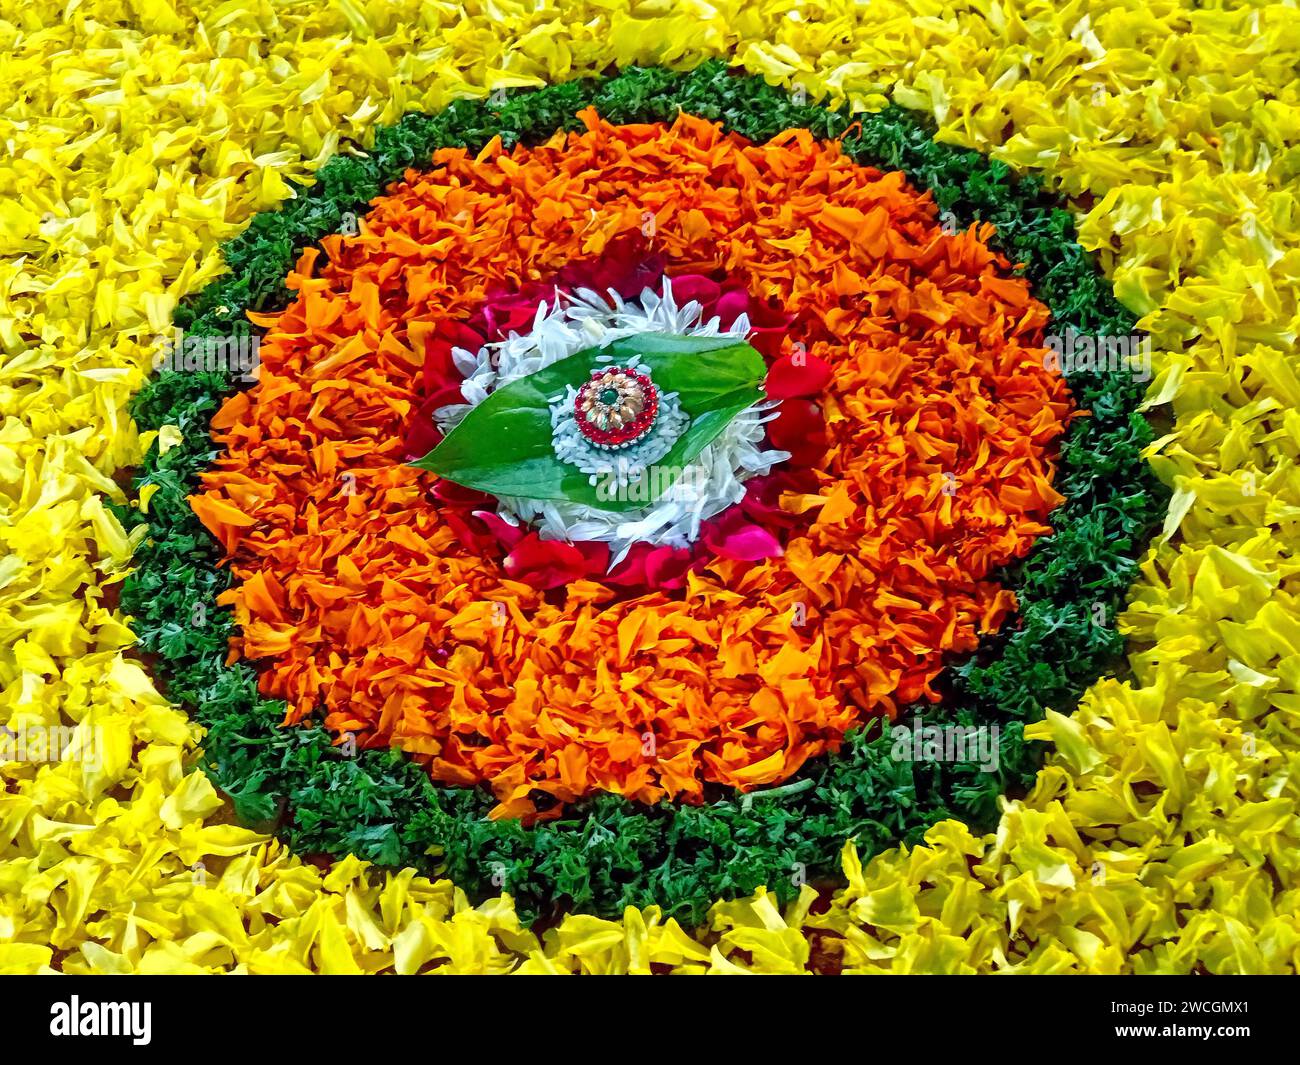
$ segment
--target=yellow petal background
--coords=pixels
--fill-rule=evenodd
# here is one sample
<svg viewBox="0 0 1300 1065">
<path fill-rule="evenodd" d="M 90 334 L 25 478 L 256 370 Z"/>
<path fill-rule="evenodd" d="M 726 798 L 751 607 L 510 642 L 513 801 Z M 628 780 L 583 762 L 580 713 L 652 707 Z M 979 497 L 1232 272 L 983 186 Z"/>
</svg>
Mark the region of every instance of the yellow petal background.
<svg viewBox="0 0 1300 1065">
<path fill-rule="evenodd" d="M 800 971 L 813 958 L 819 968 L 906 972 L 1294 972 L 1300 954 L 1300 618 L 1295 545 L 1300 534 L 1300 375 L 1295 354 L 1300 284 L 1300 86 L 1300 12 L 1282 3 L 1206 12 L 1166 0 L 1115 2 L 714 0 L 387 2 L 356 0 L 9 1 L 0 21 L 0 549 L 0 725 L 66 724 L 102 736 L 100 759 L 0 766 L 0 972 L 422 972 Z M 891 99 L 933 114 L 947 139 L 1039 171 L 1077 206 L 1081 233 L 1156 343 L 1151 397 L 1177 414 L 1150 456 L 1174 498 L 1124 619 L 1138 686 L 1099 681 L 1072 718 L 1054 714 L 1032 730 L 1052 751 L 1030 797 L 1006 807 L 996 832 L 980 839 L 951 821 L 935 827 L 924 847 L 887 853 L 865 865 L 845 846 L 845 886 L 827 914 L 810 915 L 811 892 L 782 912 L 768 893 L 715 905 L 705 928 L 683 929 L 651 908 L 612 922 L 575 914 L 540 937 L 521 929 L 508 898 L 473 907 L 454 886 L 343 859 L 324 872 L 238 825 L 193 762 L 201 736 L 124 653 L 133 638 L 111 599 L 141 532 L 121 525 L 103 503 L 126 501 L 112 477 L 146 447 L 125 410 L 175 302 L 219 273 L 218 243 L 301 186 L 345 137 L 365 141 L 375 124 L 500 87 L 543 84 L 634 62 L 688 67 L 717 54 L 777 82 L 870 109 Z"/>
</svg>

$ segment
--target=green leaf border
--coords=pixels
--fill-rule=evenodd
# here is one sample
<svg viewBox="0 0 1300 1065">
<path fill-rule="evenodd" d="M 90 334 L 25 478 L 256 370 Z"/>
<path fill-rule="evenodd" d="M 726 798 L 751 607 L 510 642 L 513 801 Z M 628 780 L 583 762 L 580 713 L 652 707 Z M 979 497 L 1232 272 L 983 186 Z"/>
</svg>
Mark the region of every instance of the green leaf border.
<svg viewBox="0 0 1300 1065">
<path fill-rule="evenodd" d="M 969 763 L 911 764 L 890 760 L 888 740 L 871 728 L 849 734 L 839 754 L 812 762 L 800 776 L 803 789 L 770 797 L 723 795 L 711 805 L 646 807 L 604 794 L 573 806 L 563 819 L 525 828 L 516 822 L 485 820 L 494 800 L 484 790 L 440 788 L 399 752 L 367 751 L 345 758 L 318 720 L 282 729 L 283 703 L 259 696 L 252 666 L 224 664 L 234 620 L 214 600 L 231 582 L 213 543 L 184 500 L 216 453 L 207 428 L 222 399 L 243 385 L 221 375 L 162 372 L 141 391 L 131 408 L 141 430 L 179 424 L 184 440 L 163 456 L 152 448 L 135 478 L 135 486 L 157 485 L 149 510 L 150 539 L 140 547 L 121 601 L 167 695 L 208 729 L 201 763 L 247 825 L 274 831 L 299 854 L 346 855 L 448 877 L 474 897 L 512 893 L 527 921 L 574 910 L 616 917 L 626 905 L 660 905 L 667 914 L 698 921 L 712 901 L 768 886 L 784 901 L 797 893 L 795 869 L 815 878 L 837 876 L 839 847 L 852 836 L 865 858 L 899 842 L 915 843 L 936 822 L 953 816 L 981 831 L 996 822 L 998 796 L 1030 785 L 1043 749 L 1023 740 L 1023 727 L 1050 708 L 1069 710 L 1092 679 L 1124 670 L 1124 641 L 1113 625 L 1148 539 L 1166 509 L 1167 494 L 1140 455 L 1154 432 L 1137 410 L 1144 388 L 1127 375 L 1072 374 L 1073 394 L 1093 415 L 1075 423 L 1063 444 L 1057 486 L 1067 499 L 1053 514 L 1055 532 L 1001 577 L 1020 597 L 1020 619 L 948 672 L 945 702 L 917 708 L 928 723 L 1001 724 L 1001 769 L 986 775 Z M 173 321 L 192 335 L 251 335 L 245 311 L 284 307 L 292 296 L 282 283 L 300 249 L 339 229 L 345 212 L 363 213 L 371 199 L 442 145 L 479 149 L 497 134 L 507 146 L 581 128 L 575 112 L 590 105 L 613 123 L 670 121 L 681 109 L 760 142 L 789 127 L 805 127 L 824 139 L 843 135 L 844 149 L 858 162 L 902 171 L 963 223 L 981 219 L 997 226 L 996 244 L 1023 270 L 1060 325 L 1096 335 L 1128 335 L 1135 324 L 1074 234 L 1072 218 L 1033 177 L 1018 177 L 1003 163 L 935 141 L 929 120 L 896 107 L 872 116 L 798 105 L 760 77 L 734 75 L 718 60 L 684 74 L 647 67 L 512 95 L 503 106 L 461 100 L 437 115 L 412 113 L 376 133 L 373 150 L 337 155 L 319 170 L 317 183 L 277 211 L 261 213 L 222 249 L 230 271 L 178 307 Z M 199 602 L 210 620 L 201 629 L 185 624 Z M 1091 620 L 1097 602 L 1105 606 L 1106 625 Z"/>
</svg>

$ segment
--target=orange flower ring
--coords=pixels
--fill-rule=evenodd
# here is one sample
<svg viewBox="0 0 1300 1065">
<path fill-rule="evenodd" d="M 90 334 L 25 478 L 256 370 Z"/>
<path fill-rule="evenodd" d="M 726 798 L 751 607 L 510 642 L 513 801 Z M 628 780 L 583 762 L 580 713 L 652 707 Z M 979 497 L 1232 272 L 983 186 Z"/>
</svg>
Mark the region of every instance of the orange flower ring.
<svg viewBox="0 0 1300 1065">
<path fill-rule="evenodd" d="M 227 552 L 240 583 L 227 594 L 242 631 L 241 654 L 263 661 L 262 692 L 288 700 L 292 725 L 324 703 L 327 727 L 366 746 L 397 746 L 427 763 L 434 780 L 464 786 L 487 784 L 500 802 L 492 816 L 536 817 L 535 792 L 554 797 L 547 814 L 600 789 L 650 804 L 663 797 L 699 804 L 709 783 L 744 789 L 781 782 L 863 720 L 927 696 L 948 652 L 970 650 L 1010 612 L 1014 600 L 989 574 L 1027 552 L 1056 502 L 1049 453 L 1071 411 L 1063 377 L 1046 369 L 1041 336 L 1049 314 L 971 230 L 946 236 L 929 201 L 893 174 L 862 168 L 802 130 L 758 147 L 688 115 L 669 125 L 611 127 L 585 111 L 586 132 L 506 154 L 495 140 L 476 156 L 451 148 L 373 205 L 360 236 L 325 240 L 330 262 L 314 277 L 315 251 L 305 254 L 288 284 L 299 296 L 282 314 L 263 317 L 260 383 L 228 400 L 212 424 L 223 453 L 193 507 Z M 493 287 L 543 279 L 631 233 L 684 273 L 738 277 L 750 293 L 795 317 L 777 357 L 805 352 L 833 370 L 820 404 L 827 440 L 811 463 L 816 490 L 780 499 L 781 510 L 804 517 L 778 557 L 757 563 L 711 558 L 682 593 L 613 598 L 594 575 L 569 584 L 561 601 L 518 579 L 445 520 L 431 475 L 402 464 L 403 421 L 420 399 L 419 375 L 435 324 L 466 319 Z"/>
<path fill-rule="evenodd" d="M 794 127 L 760 144 L 689 113 L 666 122 L 612 124 L 587 107 L 578 130 L 509 150 L 494 136 L 478 151 L 445 147 L 371 203 L 354 234 L 328 236 L 301 254 L 286 283 L 293 296 L 283 310 L 248 315 L 262 333 L 257 384 L 229 395 L 210 422 L 220 452 L 189 503 L 217 542 L 234 581 L 216 602 L 234 609 L 230 659 L 256 662 L 260 695 L 283 702 L 285 728 L 326 727 L 338 756 L 397 750 L 438 788 L 478 789 L 490 819 L 517 837 L 572 823 L 617 801 L 679 813 L 779 799 L 816 782 L 804 769 L 839 757 L 847 735 L 888 752 L 889 722 L 940 704 L 954 658 L 996 644 L 1018 601 L 1001 577 L 1046 534 L 1062 496 L 1052 487 L 1064 432 L 1082 417 L 1043 340 L 1051 313 L 991 241 L 993 225 L 956 226 L 898 170 L 859 165 L 843 144 Z M 768 366 L 767 394 L 780 402 L 765 443 L 788 455 L 685 549 L 640 543 L 618 564 L 604 544 L 551 542 L 495 516 L 493 500 L 406 464 L 433 438 L 433 410 L 462 398 L 464 352 L 528 330 L 538 306 L 617 278 L 698 297 L 707 315 L 744 309 Z M 927 771 L 894 759 L 885 775 Z"/>
</svg>

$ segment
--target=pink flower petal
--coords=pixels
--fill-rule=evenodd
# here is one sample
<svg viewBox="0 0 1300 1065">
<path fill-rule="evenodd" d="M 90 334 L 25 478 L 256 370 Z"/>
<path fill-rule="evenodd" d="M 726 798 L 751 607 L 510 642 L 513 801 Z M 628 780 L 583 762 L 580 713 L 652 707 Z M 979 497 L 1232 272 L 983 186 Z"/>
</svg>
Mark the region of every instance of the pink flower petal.
<svg viewBox="0 0 1300 1065">
<path fill-rule="evenodd" d="M 486 525 L 499 542 L 508 550 L 513 548 L 525 537 L 525 530 L 518 526 L 510 524 L 496 512 L 484 510 L 474 510 L 473 515 Z"/>
<path fill-rule="evenodd" d="M 733 507 L 719 519 L 705 527 L 702 538 L 705 545 L 719 557 L 738 561 L 755 562 L 782 555 L 781 545 L 773 534 L 759 526 L 745 522 Z"/>
<path fill-rule="evenodd" d="M 718 283 L 701 274 L 684 274 L 670 278 L 675 302 L 681 307 L 692 301 L 697 301 L 705 308 L 707 317 L 712 313 L 711 308 L 717 303 L 722 291 Z"/>
<path fill-rule="evenodd" d="M 706 316 L 717 315 L 720 319 L 723 328 L 730 328 L 741 314 L 748 314 L 751 302 L 747 292 L 741 289 L 733 289 L 721 295 L 714 305 L 706 309 Z"/>
</svg>

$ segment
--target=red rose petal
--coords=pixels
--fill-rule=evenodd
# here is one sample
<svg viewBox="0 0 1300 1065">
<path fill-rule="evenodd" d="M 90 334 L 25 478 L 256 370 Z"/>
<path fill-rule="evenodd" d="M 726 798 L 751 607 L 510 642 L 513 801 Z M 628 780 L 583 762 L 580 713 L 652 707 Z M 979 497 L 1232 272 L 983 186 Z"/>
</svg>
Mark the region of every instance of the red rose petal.
<svg viewBox="0 0 1300 1065">
<path fill-rule="evenodd" d="M 769 369 L 765 385 L 769 398 L 781 400 L 819 395 L 831 379 L 831 366 L 826 360 L 806 352 L 799 351 L 779 358 Z"/>
<path fill-rule="evenodd" d="M 810 480 L 805 470 L 801 479 L 786 470 L 753 478 L 745 483 L 746 492 L 740 504 L 742 512 L 754 522 L 766 528 L 790 529 L 799 524 L 800 517 L 780 509 L 781 494 L 788 492 L 811 493 L 815 491 L 816 484 L 800 484 L 800 480 Z"/>
<path fill-rule="evenodd" d="M 514 546 L 504 561 L 506 571 L 509 576 L 542 589 L 556 588 L 581 578 L 587 571 L 587 559 L 577 548 L 561 541 L 543 540 L 535 533 L 529 533 Z"/>
<path fill-rule="evenodd" d="M 806 399 L 785 400 L 779 408 L 777 417 L 767 424 L 767 435 L 772 446 L 791 453 L 793 464 L 804 466 L 816 464 L 825 452 L 826 444 L 824 420 L 817 405 Z"/>
</svg>

